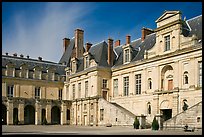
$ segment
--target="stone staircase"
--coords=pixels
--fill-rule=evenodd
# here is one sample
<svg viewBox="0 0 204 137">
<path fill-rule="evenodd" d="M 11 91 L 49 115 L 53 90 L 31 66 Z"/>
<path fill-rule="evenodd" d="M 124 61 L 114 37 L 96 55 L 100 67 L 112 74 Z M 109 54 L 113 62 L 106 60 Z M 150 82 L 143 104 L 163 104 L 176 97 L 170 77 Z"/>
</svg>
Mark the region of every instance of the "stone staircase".
<svg viewBox="0 0 204 137">
<path fill-rule="evenodd" d="M 100 98 L 99 101 L 99 109 L 104 109 L 104 120 L 100 121 L 99 124 L 100 125 L 110 125 L 110 124 L 114 126 L 133 126 L 134 120 L 136 116 L 137 115 L 135 115 L 131 112 L 121 106 L 116 103 L 109 102 L 103 98 Z"/>
<path fill-rule="evenodd" d="M 170 119 L 164 122 L 163 125 L 163 130 L 172 129 L 181 129 L 183 130 L 186 124 L 190 128 L 195 128 L 195 130 L 199 130 L 201 129 L 202 131 L 202 101 L 198 103 L 192 106 L 185 111 L 182 112 L 176 115 Z"/>
</svg>

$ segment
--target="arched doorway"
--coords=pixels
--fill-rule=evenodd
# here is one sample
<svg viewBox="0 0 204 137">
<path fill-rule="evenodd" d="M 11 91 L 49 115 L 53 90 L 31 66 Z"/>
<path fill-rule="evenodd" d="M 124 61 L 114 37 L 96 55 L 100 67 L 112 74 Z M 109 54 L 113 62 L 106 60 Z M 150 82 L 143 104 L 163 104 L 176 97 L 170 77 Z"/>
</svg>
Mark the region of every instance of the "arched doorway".
<svg viewBox="0 0 204 137">
<path fill-rule="evenodd" d="M 17 125 L 19 121 L 18 116 L 18 108 L 14 108 L 13 111 L 13 124 L 16 125 Z"/>
<path fill-rule="evenodd" d="M 24 109 L 24 124 L 35 124 L 35 108 L 31 105 L 27 105 Z"/>
<path fill-rule="evenodd" d="M 54 106 L 53 108 L 52 106 L 51 113 L 51 123 L 54 124 L 60 124 L 60 108 L 56 106 Z"/>
<path fill-rule="evenodd" d="M 7 108 L 3 103 L 2 105 L 2 125 L 6 125 L 7 123 Z"/>
<path fill-rule="evenodd" d="M 160 105 L 160 112 L 164 121 L 168 120 L 168 119 L 172 118 L 172 109 L 170 103 L 170 101 L 168 100 L 163 100 Z"/>
<path fill-rule="evenodd" d="M 161 73 L 161 89 L 164 90 L 173 90 L 174 85 L 173 84 L 173 74 L 174 74 L 172 66 L 168 65 L 167 65 L 163 67 Z"/>
</svg>

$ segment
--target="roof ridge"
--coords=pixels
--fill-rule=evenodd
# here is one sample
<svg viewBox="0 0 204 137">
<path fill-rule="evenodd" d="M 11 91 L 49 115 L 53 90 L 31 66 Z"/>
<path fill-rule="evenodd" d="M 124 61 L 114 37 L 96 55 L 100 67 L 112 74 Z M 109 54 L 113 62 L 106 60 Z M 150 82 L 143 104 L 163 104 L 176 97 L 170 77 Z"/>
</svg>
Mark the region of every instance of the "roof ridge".
<svg viewBox="0 0 204 137">
<path fill-rule="evenodd" d="M 202 14 L 197 16 L 196 16 L 185 21 L 189 21 L 197 18 L 201 16 L 202 16 Z"/>
</svg>

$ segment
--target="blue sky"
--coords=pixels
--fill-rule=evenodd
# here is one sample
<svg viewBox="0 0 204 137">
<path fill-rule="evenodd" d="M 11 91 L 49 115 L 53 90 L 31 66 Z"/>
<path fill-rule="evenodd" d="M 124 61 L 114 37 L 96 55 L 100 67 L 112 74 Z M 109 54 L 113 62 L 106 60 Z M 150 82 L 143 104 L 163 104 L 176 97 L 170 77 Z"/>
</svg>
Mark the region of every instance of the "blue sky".
<svg viewBox="0 0 204 137">
<path fill-rule="evenodd" d="M 62 39 L 66 37 L 71 38 L 74 36 L 74 31 L 76 28 L 80 28 L 84 30 L 84 43 L 91 42 L 93 45 L 104 40 L 107 41 L 109 36 L 115 40 L 121 39 L 121 44 L 125 44 L 125 38 L 127 34 L 131 35 L 131 41 L 141 37 L 141 28 L 144 27 L 155 29 L 156 25 L 155 20 L 161 16 L 165 10 L 180 10 L 182 13 L 182 18 L 189 19 L 202 14 L 202 2 L 64 2 L 66 3 L 60 2 L 2 2 L 2 54 L 8 52 L 10 56 L 14 53 L 21 54 L 25 56 L 28 55 L 32 58 L 36 59 L 40 56 L 45 60 L 57 62 L 59 61 L 63 53 Z"/>
</svg>

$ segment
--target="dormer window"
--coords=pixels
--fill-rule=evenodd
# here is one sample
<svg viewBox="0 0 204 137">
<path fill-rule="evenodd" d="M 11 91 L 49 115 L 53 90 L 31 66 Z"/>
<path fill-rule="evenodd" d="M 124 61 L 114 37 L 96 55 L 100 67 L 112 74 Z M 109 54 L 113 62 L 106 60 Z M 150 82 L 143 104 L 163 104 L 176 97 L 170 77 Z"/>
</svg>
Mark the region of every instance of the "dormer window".
<svg viewBox="0 0 204 137">
<path fill-rule="evenodd" d="M 170 35 L 164 37 L 165 41 L 165 47 L 164 51 L 166 51 L 170 50 Z"/>
<path fill-rule="evenodd" d="M 72 73 L 75 73 L 77 69 L 77 59 L 76 58 L 72 58 L 71 61 L 71 69 Z"/>
<path fill-rule="evenodd" d="M 89 57 L 87 55 L 85 58 L 85 68 L 88 68 L 89 66 Z"/>
<path fill-rule="evenodd" d="M 15 75 L 15 69 L 13 64 L 9 64 L 5 67 L 7 67 L 6 71 L 6 75 L 9 76 L 14 77 Z"/>
<path fill-rule="evenodd" d="M 128 49 L 126 49 L 125 52 L 125 58 L 124 63 L 129 62 L 130 62 L 130 56 L 129 58 L 130 54 L 130 50 Z"/>
<path fill-rule="evenodd" d="M 34 71 L 34 78 L 37 79 L 41 79 L 41 70 L 40 72 L 39 68 L 35 68 Z"/>
</svg>

